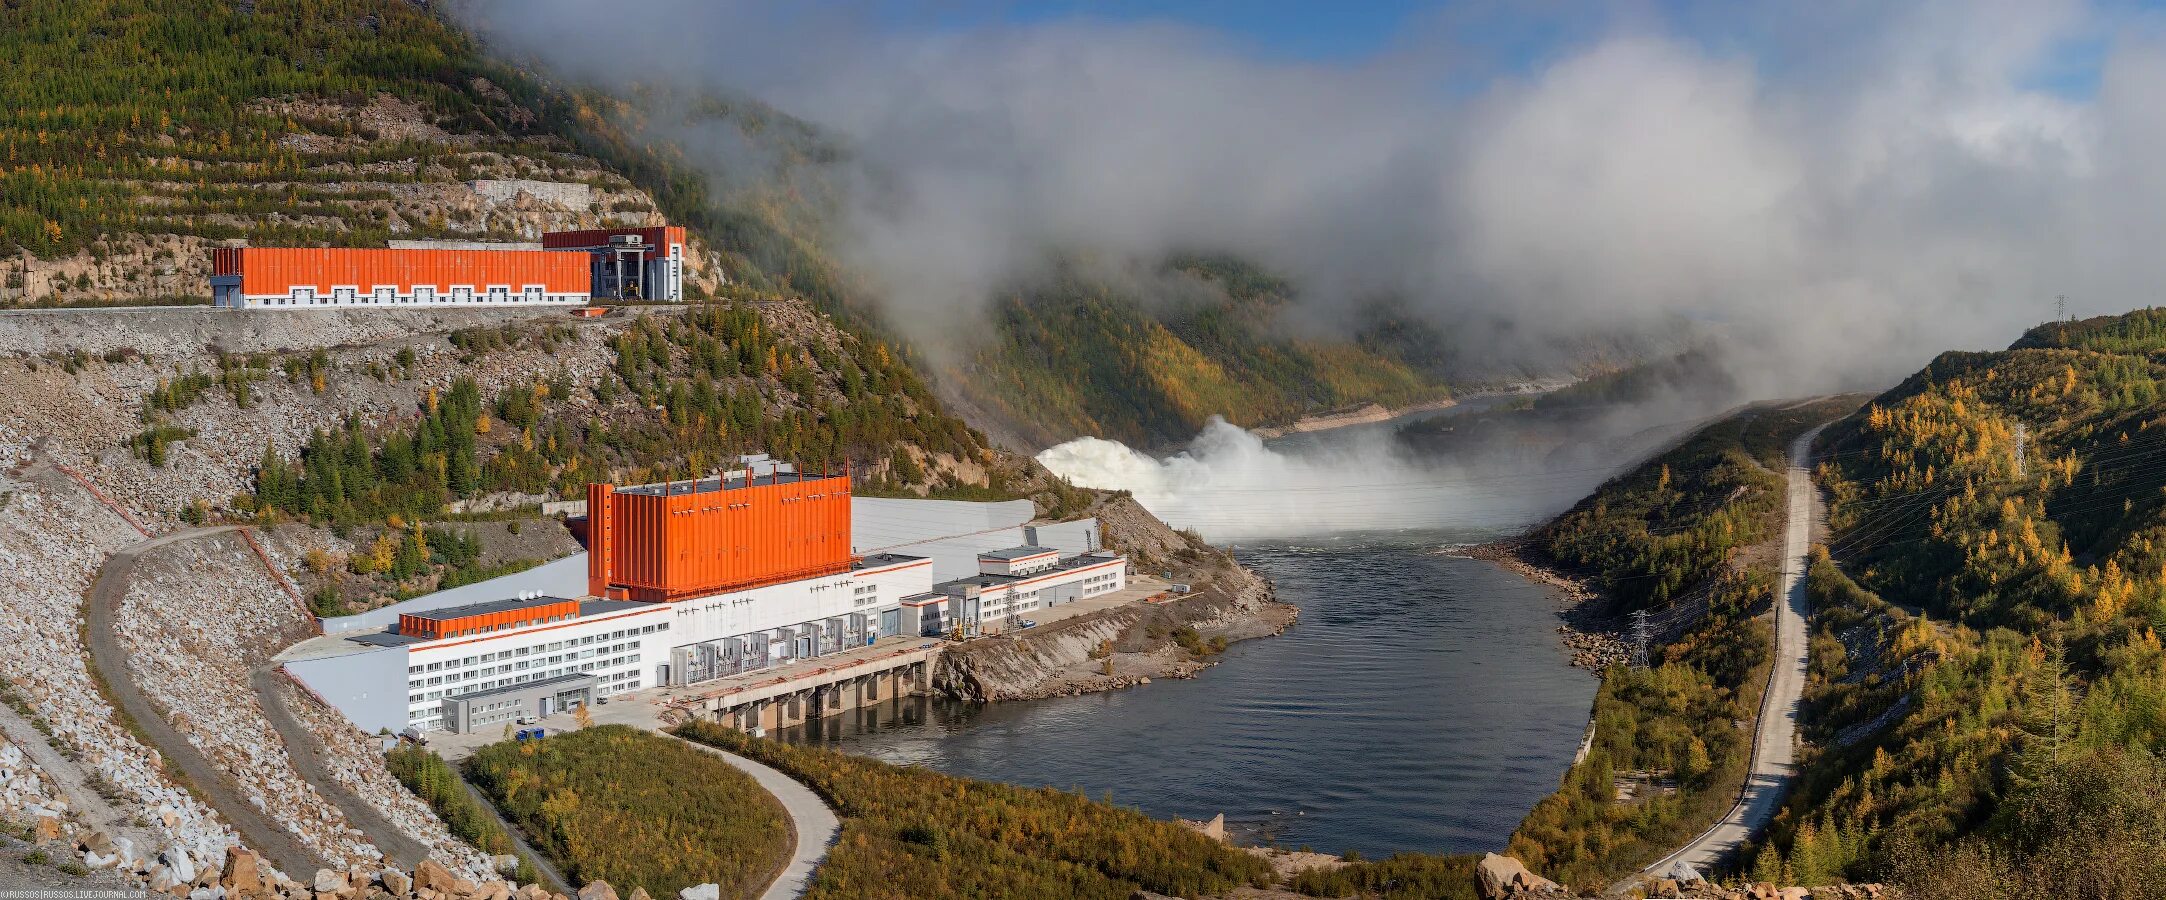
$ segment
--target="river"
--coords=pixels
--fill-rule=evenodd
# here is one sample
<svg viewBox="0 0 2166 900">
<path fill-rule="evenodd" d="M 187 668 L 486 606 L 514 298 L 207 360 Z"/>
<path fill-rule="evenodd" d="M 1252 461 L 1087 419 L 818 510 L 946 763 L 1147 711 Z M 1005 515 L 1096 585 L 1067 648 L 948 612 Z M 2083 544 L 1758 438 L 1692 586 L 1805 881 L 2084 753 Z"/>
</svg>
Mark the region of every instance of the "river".
<svg viewBox="0 0 2166 900">
<path fill-rule="evenodd" d="M 1498 851 L 1531 805 L 1556 787 L 1582 736 L 1597 681 L 1572 668 L 1556 636 L 1556 604 L 1547 591 L 1489 563 L 1437 551 L 1494 536 L 1480 532 L 1420 530 L 1278 541 L 1241 546 L 1239 558 L 1276 583 L 1280 598 L 1302 607 L 1301 623 L 1282 636 L 1236 644 L 1200 676 L 1110 693 L 984 706 L 914 697 L 784 732 L 781 737 L 975 778 L 1080 789 L 1161 817 L 1208 818 L 1223 811 L 1235 839 L 1338 853 Z"/>
</svg>

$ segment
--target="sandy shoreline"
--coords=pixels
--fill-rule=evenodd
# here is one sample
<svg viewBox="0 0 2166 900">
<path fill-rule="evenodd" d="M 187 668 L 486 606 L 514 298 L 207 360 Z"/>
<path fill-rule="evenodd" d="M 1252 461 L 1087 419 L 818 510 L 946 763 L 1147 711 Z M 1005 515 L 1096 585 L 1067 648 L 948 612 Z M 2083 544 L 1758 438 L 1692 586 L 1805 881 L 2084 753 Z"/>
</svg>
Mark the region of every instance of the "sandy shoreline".
<svg viewBox="0 0 2166 900">
<path fill-rule="evenodd" d="M 1373 402 L 1352 408 L 1303 417 L 1287 425 L 1259 427 L 1250 430 L 1259 437 L 1270 439 L 1293 434 L 1318 432 L 1359 425 L 1384 422 L 1407 415 L 1452 408 L 1460 403 L 1460 399 L 1450 397 L 1394 408 L 1387 407 Z"/>
</svg>

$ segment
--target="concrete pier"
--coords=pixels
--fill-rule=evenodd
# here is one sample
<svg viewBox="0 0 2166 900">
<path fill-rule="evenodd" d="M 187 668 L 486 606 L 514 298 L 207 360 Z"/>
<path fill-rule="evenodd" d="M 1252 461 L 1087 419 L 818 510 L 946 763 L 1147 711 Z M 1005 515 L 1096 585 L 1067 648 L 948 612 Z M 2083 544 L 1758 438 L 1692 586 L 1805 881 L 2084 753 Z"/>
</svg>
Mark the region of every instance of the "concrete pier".
<svg viewBox="0 0 2166 900">
<path fill-rule="evenodd" d="M 806 671 L 794 671 L 764 679 L 734 678 L 692 696 L 676 699 L 669 706 L 691 717 L 709 720 L 755 734 L 804 724 L 810 720 L 838 715 L 892 698 L 921 694 L 930 689 L 931 664 L 942 649 L 938 644 L 922 644 L 875 656 L 854 658 Z"/>
</svg>

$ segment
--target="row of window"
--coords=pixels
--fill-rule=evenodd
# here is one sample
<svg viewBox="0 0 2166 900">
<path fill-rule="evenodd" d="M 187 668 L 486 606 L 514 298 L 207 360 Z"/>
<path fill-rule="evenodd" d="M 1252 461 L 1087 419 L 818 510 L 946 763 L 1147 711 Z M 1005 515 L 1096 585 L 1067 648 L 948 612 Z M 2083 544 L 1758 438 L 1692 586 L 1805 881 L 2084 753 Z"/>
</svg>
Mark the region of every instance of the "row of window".
<svg viewBox="0 0 2166 900">
<path fill-rule="evenodd" d="M 472 286 L 455 286 L 443 297 L 433 286 L 416 286 L 411 293 L 401 294 L 396 287 L 377 286 L 365 295 L 352 288 L 334 288 L 329 296 L 318 295 L 313 288 L 301 287 L 291 288 L 288 295 L 268 298 L 261 301 L 269 305 L 384 305 L 458 303 L 511 303 L 516 298 L 518 302 L 587 302 L 589 294 L 548 293 L 543 286 L 526 286 L 515 295 L 510 286 L 489 286 L 478 293 Z"/>
<path fill-rule="evenodd" d="M 524 660 L 444 675 L 410 679 L 409 689 L 433 686 L 552 665 L 569 660 L 585 659 L 600 655 L 619 653 L 637 646 L 633 641 L 530 660 Z"/>
<path fill-rule="evenodd" d="M 498 660 L 526 656 L 536 653 L 550 653 L 568 648 L 586 646 L 602 642 L 616 641 L 669 629 L 669 623 L 663 622 L 642 627 L 619 630 L 604 634 L 599 633 L 578 638 L 467 656 L 459 659 L 409 665 L 409 674 L 455 669 Z"/>
<path fill-rule="evenodd" d="M 410 693 L 409 698 L 410 705 L 432 703 L 452 694 L 480 692 L 513 685 L 591 671 L 629 665 L 636 665 L 641 659 L 641 654 L 633 653 L 628 655 L 579 663 L 559 668 L 527 673 L 471 685 L 455 685 L 445 689 Z"/>
</svg>

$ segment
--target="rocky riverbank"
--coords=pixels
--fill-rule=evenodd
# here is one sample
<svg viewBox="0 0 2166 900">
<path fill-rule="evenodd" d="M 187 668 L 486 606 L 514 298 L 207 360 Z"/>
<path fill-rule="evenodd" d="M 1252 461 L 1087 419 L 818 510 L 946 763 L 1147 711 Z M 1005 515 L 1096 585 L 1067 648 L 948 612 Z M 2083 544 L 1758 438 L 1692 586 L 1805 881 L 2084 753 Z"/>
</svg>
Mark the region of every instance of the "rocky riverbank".
<svg viewBox="0 0 2166 900">
<path fill-rule="evenodd" d="M 1390 408 L 1374 402 L 1350 408 L 1303 417 L 1287 425 L 1253 428 L 1252 432 L 1265 439 L 1277 438 L 1290 434 L 1316 432 L 1357 425 L 1378 423 L 1409 414 L 1447 409 L 1457 405 L 1459 401 L 1451 397 L 1394 408 Z"/>
<path fill-rule="evenodd" d="M 954 698 L 984 702 L 1070 696 L 1147 684 L 1155 678 L 1190 678 L 1214 664 L 1217 652 L 1232 642 L 1280 634 L 1296 622 L 1298 608 L 1275 600 L 1270 582 L 1227 560 L 1185 598 L 1164 602 L 1127 604 L 1016 633 L 979 639 L 954 646 L 940 656 L 934 675 L 935 688 Z"/>
<path fill-rule="evenodd" d="M 1611 599 L 1586 579 L 1563 569 L 1523 538 L 1515 538 L 1455 551 L 1464 555 L 1493 563 L 1529 580 L 1548 586 L 1557 592 L 1564 622 L 1557 627 L 1561 642 L 1572 652 L 1572 666 L 1598 673 L 1612 665 L 1630 661 L 1630 646 L 1617 622 L 1605 616 Z"/>
</svg>

